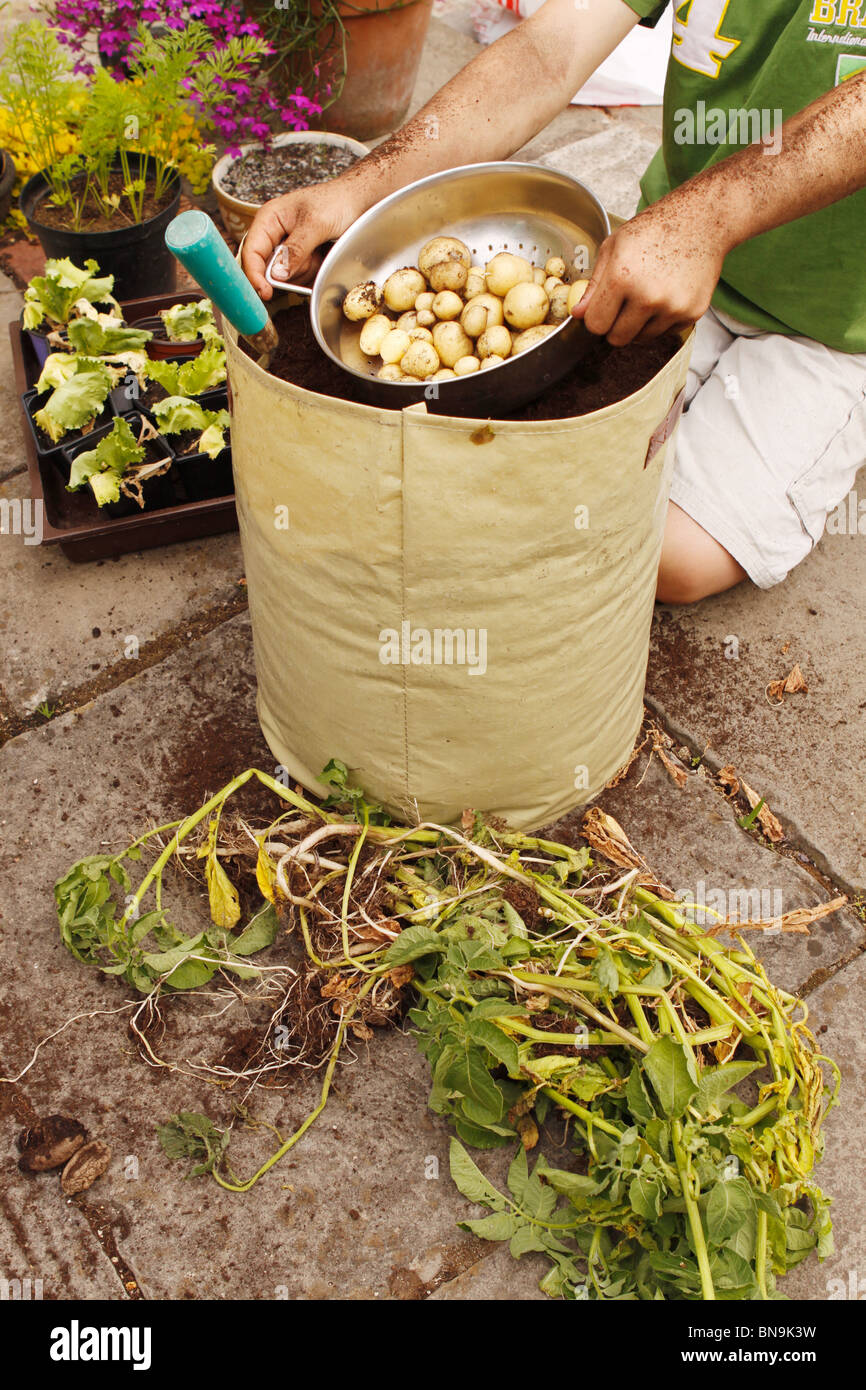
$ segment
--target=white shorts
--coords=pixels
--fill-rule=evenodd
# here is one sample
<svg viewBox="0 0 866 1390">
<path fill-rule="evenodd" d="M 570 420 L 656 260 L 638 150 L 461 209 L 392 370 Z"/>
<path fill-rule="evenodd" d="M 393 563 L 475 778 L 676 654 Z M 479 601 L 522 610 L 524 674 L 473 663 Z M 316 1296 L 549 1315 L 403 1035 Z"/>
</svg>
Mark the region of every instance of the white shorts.
<svg viewBox="0 0 866 1390">
<path fill-rule="evenodd" d="M 671 500 L 723 545 L 759 587 L 768 588 L 781 581 L 821 538 L 828 515 L 852 489 L 858 469 L 866 463 L 866 354 L 846 354 L 804 337 L 768 333 L 736 322 L 712 309 L 698 322 L 686 391 L 686 407 L 678 431 Z"/>
</svg>

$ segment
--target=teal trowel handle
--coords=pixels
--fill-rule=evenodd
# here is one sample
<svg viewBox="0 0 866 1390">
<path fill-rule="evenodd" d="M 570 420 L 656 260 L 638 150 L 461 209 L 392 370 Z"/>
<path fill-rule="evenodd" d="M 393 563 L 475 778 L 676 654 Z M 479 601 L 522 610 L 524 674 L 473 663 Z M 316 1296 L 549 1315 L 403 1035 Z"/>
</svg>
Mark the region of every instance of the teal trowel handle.
<svg viewBox="0 0 866 1390">
<path fill-rule="evenodd" d="M 229 250 L 211 218 L 200 210 L 193 209 L 181 213 L 172 220 L 165 233 L 166 245 L 236 330 L 262 352 L 272 351 L 278 344 L 278 336 L 265 307 Z"/>
</svg>

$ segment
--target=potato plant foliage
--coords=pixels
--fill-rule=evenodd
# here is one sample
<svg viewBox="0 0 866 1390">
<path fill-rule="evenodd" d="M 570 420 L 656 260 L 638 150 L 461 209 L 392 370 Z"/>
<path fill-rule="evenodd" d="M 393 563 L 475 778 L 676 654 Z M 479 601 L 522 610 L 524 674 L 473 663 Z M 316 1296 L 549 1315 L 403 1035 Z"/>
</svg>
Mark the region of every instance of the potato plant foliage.
<svg viewBox="0 0 866 1390">
<path fill-rule="evenodd" d="M 815 1249 L 821 1259 L 833 1251 L 829 1204 L 812 1177 L 823 1148 L 822 1122 L 838 1094 L 839 1070 L 814 1044 L 803 1002 L 773 985 L 742 936 L 728 946 L 690 922 L 655 890 L 644 868 L 618 869 L 596 852 L 509 831 L 466 812 L 461 830 L 430 824 L 399 827 L 349 783 L 345 766 L 333 761 L 322 775 L 331 797 L 319 804 L 254 769 L 242 774 L 188 818 L 148 832 L 117 856 L 91 856 L 72 868 L 56 888 L 62 938 L 77 959 L 123 978 L 153 1002 L 163 991 L 192 989 L 226 972 L 251 990 L 269 990 L 258 1072 L 243 1071 L 245 1082 L 294 1059 L 325 1066 L 318 1105 L 252 1176 L 242 1180 L 228 1165 L 229 1133 L 189 1111 L 160 1129 L 167 1155 L 189 1160 L 229 1191 L 248 1191 L 298 1140 L 322 1111 L 347 1035 L 370 1039 L 372 1028 L 408 1016 L 431 1072 L 430 1107 L 454 1128 L 450 1172 L 463 1197 L 483 1210 L 461 1226 L 489 1241 L 507 1242 L 514 1258 L 537 1253 L 549 1262 L 540 1287 L 566 1300 L 755 1300 L 780 1297 L 775 1280 Z M 172 923 L 163 897 L 176 861 L 199 874 L 210 905 L 212 927 L 189 935 Z M 234 797 L 256 780 L 276 796 L 280 813 L 258 829 L 231 815 Z M 302 981 L 304 992 L 294 1019 L 309 1022 L 313 1005 L 329 1028 L 288 1033 L 294 1053 L 277 1052 L 269 1038 Z M 515 1146 L 504 1192 L 481 1171 L 485 1149 Z M 543 1153 L 543 1125 L 555 1118 L 558 1143 L 566 1120 L 571 1159 L 552 1165 Z M 280 986 L 279 939 L 286 930 L 296 937 L 303 967 Z M 129 870 L 156 849 L 156 859 L 135 885 Z M 261 966 L 249 957 L 274 944 Z"/>
</svg>

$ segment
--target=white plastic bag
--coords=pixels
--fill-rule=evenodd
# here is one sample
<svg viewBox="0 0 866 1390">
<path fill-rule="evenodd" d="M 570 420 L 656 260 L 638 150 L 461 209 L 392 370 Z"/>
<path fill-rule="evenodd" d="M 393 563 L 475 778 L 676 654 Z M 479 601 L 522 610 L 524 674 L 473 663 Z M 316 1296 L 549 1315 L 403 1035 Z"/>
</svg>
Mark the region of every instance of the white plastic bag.
<svg viewBox="0 0 866 1390">
<path fill-rule="evenodd" d="M 661 104 L 672 38 L 673 6 L 668 8 L 654 29 L 637 26 L 572 99 L 571 104 L 604 106 Z M 472 13 L 475 36 L 483 44 L 491 43 L 537 11 L 545 0 L 476 0 Z"/>
</svg>

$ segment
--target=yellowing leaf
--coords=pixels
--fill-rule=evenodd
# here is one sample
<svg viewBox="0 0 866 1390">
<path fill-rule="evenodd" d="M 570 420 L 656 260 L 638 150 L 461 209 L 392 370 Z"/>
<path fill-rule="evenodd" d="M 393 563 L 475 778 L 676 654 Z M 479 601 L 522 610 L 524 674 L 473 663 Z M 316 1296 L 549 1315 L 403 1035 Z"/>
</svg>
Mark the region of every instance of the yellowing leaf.
<svg viewBox="0 0 866 1390">
<path fill-rule="evenodd" d="M 207 858 L 205 869 L 211 917 L 215 925 L 231 930 L 238 923 L 240 915 L 239 895 L 215 855 L 211 852 Z"/>
<path fill-rule="evenodd" d="M 256 867 L 256 881 L 263 896 L 272 904 L 276 904 L 275 881 L 275 874 L 273 865 L 262 845 L 260 843 Z"/>
</svg>

